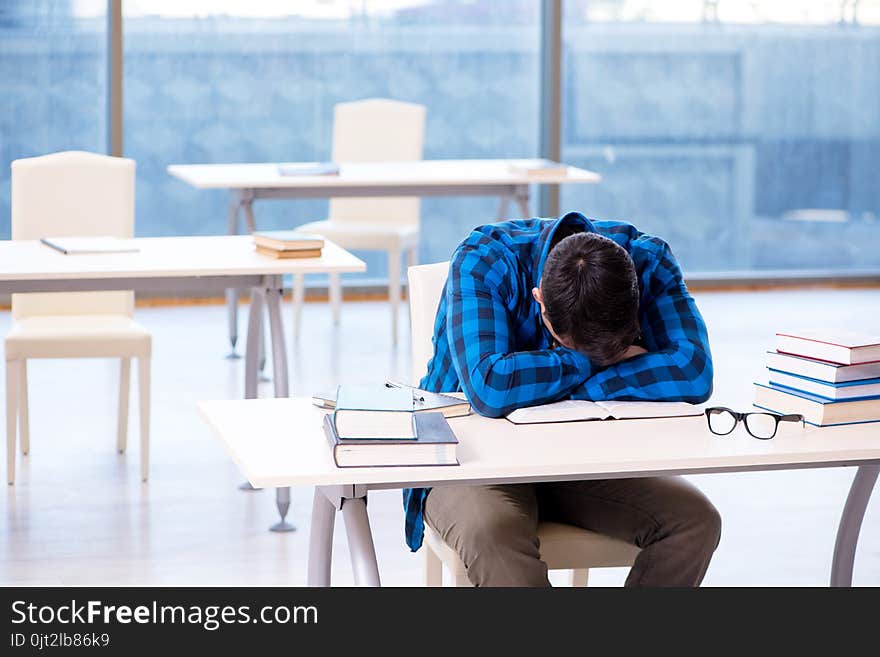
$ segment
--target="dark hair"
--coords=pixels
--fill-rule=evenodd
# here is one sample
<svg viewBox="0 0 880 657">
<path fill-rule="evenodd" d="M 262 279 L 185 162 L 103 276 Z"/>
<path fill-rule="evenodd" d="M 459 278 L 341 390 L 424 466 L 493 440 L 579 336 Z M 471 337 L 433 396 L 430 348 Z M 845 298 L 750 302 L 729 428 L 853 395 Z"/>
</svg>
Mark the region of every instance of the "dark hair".
<svg viewBox="0 0 880 657">
<path fill-rule="evenodd" d="M 540 285 L 544 304 L 545 317 L 555 333 L 600 366 L 612 363 L 638 338 L 640 330 L 638 318 L 639 290 L 634 263 L 625 249 L 609 238 L 593 233 L 579 233 L 565 237 L 552 247 L 546 260 Z"/>
</svg>

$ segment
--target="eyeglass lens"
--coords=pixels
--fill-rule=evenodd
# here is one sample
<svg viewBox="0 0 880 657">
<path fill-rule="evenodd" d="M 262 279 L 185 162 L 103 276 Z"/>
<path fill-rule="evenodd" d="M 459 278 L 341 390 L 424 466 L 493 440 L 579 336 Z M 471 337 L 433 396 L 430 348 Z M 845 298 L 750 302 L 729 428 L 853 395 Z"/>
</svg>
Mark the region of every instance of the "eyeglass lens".
<svg viewBox="0 0 880 657">
<path fill-rule="evenodd" d="M 709 409 L 708 419 L 710 430 L 714 433 L 721 435 L 725 435 L 733 431 L 737 421 L 735 416 L 729 411 L 724 409 Z"/>
<path fill-rule="evenodd" d="M 749 413 L 744 419 L 747 429 L 754 437 L 762 439 L 767 439 L 771 438 L 775 435 L 777 427 L 777 422 L 776 417 L 770 414 L 762 413 Z"/>
</svg>

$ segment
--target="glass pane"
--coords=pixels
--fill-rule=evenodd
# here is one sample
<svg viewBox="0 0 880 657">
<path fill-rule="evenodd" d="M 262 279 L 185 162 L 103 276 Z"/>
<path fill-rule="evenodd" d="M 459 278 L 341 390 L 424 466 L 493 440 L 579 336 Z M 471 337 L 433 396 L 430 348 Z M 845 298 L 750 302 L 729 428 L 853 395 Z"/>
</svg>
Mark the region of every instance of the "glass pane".
<svg viewBox="0 0 880 657">
<path fill-rule="evenodd" d="M 734 429 L 736 422 L 736 418 L 728 411 L 724 410 L 709 412 L 708 419 L 711 430 L 715 433 L 723 435 L 729 433 Z"/>
<path fill-rule="evenodd" d="M 849 2 L 766 0 L 748 2 L 637 0 L 569 0 L 565 1 L 563 159 L 601 172 L 605 179 L 598 186 L 562 188 L 563 208 L 581 210 L 594 218 L 621 219 L 668 240 L 686 271 L 813 269 L 843 270 L 880 267 L 880 187 L 876 183 L 880 157 L 880 73 L 880 2 Z"/>
<path fill-rule="evenodd" d="M 761 413 L 748 415 L 746 418 L 747 427 L 750 433 L 759 438 L 769 438 L 773 436 L 776 430 L 776 422 L 775 417 L 769 414 L 762 414 Z"/>
<path fill-rule="evenodd" d="M 265 162 L 329 160 L 333 104 L 371 97 L 386 97 L 426 105 L 425 159 L 533 157 L 537 151 L 539 2 L 531 0 L 512 3 L 409 0 L 374 1 L 196 2 L 126 0 L 124 4 L 126 97 L 125 152 L 138 161 L 137 220 L 140 235 L 222 234 L 227 231 L 228 198 L 225 192 L 196 190 L 168 176 L 166 166 L 173 163 Z M 434 199 L 422 200 L 421 262 L 444 261 L 472 226 L 496 220 L 497 198 Z M 327 201 L 258 201 L 254 206 L 259 228 L 287 228 L 326 217 Z M 367 278 L 385 277 L 385 255 L 360 253 L 368 262 Z"/>
<path fill-rule="evenodd" d="M 107 35 L 106 0 L 3 0 L 0 4 L 0 217 L 0 239 L 10 238 L 10 163 L 15 159 L 74 149 L 102 152 L 107 151 Z"/>
</svg>

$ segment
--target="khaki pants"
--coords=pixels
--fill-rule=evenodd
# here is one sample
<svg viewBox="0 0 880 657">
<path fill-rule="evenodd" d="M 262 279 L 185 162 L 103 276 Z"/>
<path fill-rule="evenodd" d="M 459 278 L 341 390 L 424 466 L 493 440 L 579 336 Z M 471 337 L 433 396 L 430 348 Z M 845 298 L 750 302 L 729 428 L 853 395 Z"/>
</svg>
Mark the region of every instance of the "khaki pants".
<svg viewBox="0 0 880 657">
<path fill-rule="evenodd" d="M 703 579 L 712 555 L 720 540 L 721 520 L 717 510 L 698 489 L 678 476 L 551 483 L 476 486 L 441 486 L 431 490 L 426 500 L 425 519 L 460 556 L 472 583 L 477 586 L 549 586 L 547 566 L 540 558 L 537 526 L 539 519 L 571 524 L 624 540 L 639 546 L 641 550 L 626 580 L 626 586 L 698 586 Z"/>
</svg>

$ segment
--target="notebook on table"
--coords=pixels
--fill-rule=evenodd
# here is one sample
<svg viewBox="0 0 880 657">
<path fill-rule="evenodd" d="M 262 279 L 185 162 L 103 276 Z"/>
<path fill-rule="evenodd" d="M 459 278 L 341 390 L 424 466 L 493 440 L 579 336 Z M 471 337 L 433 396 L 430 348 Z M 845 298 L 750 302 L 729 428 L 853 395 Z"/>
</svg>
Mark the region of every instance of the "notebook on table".
<svg viewBox="0 0 880 657">
<path fill-rule="evenodd" d="M 446 394 L 426 391 L 416 387 L 407 387 L 413 394 L 413 411 L 417 413 L 439 411 L 447 418 L 463 416 L 471 414 L 471 406 L 466 400 Z M 319 407 L 327 409 L 334 409 L 336 405 L 336 391 L 327 391 L 315 392 L 312 397 L 312 403 Z"/>
<path fill-rule="evenodd" d="M 342 385 L 338 387 L 335 408 L 332 415 L 335 430 L 340 438 L 364 440 L 375 439 L 386 439 L 409 440 L 416 438 L 413 396 L 411 390 L 400 388 L 389 388 L 383 385 Z"/>
<path fill-rule="evenodd" d="M 613 419 L 640 419 L 697 416 L 703 414 L 703 408 L 684 402 L 635 402 L 568 400 L 542 405 L 518 409 L 507 415 L 506 419 L 515 424 L 553 423 Z"/>
</svg>

